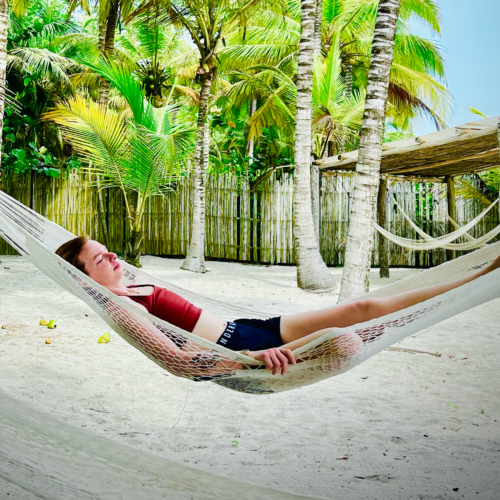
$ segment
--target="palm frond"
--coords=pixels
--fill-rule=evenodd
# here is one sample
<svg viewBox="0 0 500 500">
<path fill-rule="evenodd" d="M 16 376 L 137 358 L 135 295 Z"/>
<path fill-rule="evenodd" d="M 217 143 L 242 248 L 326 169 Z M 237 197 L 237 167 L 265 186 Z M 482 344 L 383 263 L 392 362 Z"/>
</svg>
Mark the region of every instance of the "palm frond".
<svg viewBox="0 0 500 500">
<path fill-rule="evenodd" d="M 74 61 L 54 53 L 46 49 L 22 48 L 17 48 L 10 51 L 10 56 L 7 62 L 7 67 L 15 69 L 19 71 L 25 71 L 29 73 L 39 74 L 44 78 L 56 79 L 68 87 L 71 87 L 71 83 L 64 69 L 76 68 Z"/>
<path fill-rule="evenodd" d="M 18 17 L 19 17 L 23 16 L 26 12 L 30 3 L 30 0 L 13 0 L 12 3 L 12 12 Z"/>
<path fill-rule="evenodd" d="M 432 114 L 438 117 L 443 124 L 449 116 L 453 108 L 453 99 L 448 89 L 434 78 L 427 73 L 418 71 L 398 63 L 393 63 L 391 71 L 391 81 L 395 88 L 398 87 L 405 91 L 408 96 L 412 96 L 420 102 L 425 103 L 426 107 L 416 105 L 423 113 L 428 113 L 427 109 L 432 110 Z"/>
<path fill-rule="evenodd" d="M 65 138 L 81 156 L 87 159 L 104 176 L 114 179 L 116 184 L 123 188 L 126 174 L 123 167 L 123 158 L 128 157 L 128 146 L 126 126 L 117 113 L 105 106 L 80 96 L 76 96 L 58 104 L 54 109 L 42 115 L 42 121 L 50 121 L 59 124 Z"/>
<path fill-rule="evenodd" d="M 481 117 L 486 119 L 489 118 L 489 117 L 480 111 L 473 107 L 467 107 L 467 110 L 471 111 L 473 114 L 481 116 Z"/>
<path fill-rule="evenodd" d="M 435 33 L 440 34 L 441 32 L 441 12 L 436 0 L 402 0 L 400 11 L 400 15 L 402 19 L 407 20 L 415 18 L 429 26 Z"/>
<path fill-rule="evenodd" d="M 478 201 L 485 206 L 489 206 L 491 204 L 491 200 L 490 200 L 485 196 L 470 182 L 462 177 L 460 178 L 456 178 L 455 181 L 457 185 L 456 188 L 456 195 L 466 199 L 474 200 Z"/>
</svg>

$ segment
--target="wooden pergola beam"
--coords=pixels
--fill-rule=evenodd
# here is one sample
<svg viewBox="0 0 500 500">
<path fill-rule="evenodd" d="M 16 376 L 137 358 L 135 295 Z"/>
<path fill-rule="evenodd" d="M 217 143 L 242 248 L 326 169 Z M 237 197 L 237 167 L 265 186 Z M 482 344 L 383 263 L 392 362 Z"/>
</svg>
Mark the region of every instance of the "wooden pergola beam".
<svg viewBox="0 0 500 500">
<path fill-rule="evenodd" d="M 409 172 L 413 172 L 430 169 L 433 169 L 462 162 L 463 161 L 483 160 L 487 158 L 493 158 L 499 154 L 499 148 L 495 148 L 495 149 L 481 153 L 444 161 L 432 164 L 427 164 L 419 166 L 410 167 L 402 169 L 392 170 L 391 173 L 396 174 L 401 174 Z"/>
<path fill-rule="evenodd" d="M 498 152 L 496 140 L 498 117 L 470 123 L 419 137 L 415 137 L 383 144 L 382 151 L 381 169 L 382 173 L 409 174 L 420 171 L 428 171 L 428 176 L 455 175 L 494 168 L 497 165 L 484 165 L 480 163 L 495 157 Z M 316 163 L 321 170 L 354 170 L 360 153 L 356 150 L 331 157 L 317 160 Z M 477 161 L 478 166 L 471 166 L 470 163 Z M 467 163 L 460 169 L 460 162 Z M 450 166 L 450 172 L 446 171 L 446 166 Z M 432 163 L 434 154 L 437 162 Z"/>
<path fill-rule="evenodd" d="M 442 183 L 446 182 L 444 177 L 437 177 L 415 176 L 400 176 L 388 174 L 381 174 L 381 178 L 385 179 L 392 182 L 406 182 L 429 183 Z M 337 171 L 328 171 L 323 173 L 323 175 L 327 175 L 343 177 L 354 177 L 355 172 Z"/>
</svg>

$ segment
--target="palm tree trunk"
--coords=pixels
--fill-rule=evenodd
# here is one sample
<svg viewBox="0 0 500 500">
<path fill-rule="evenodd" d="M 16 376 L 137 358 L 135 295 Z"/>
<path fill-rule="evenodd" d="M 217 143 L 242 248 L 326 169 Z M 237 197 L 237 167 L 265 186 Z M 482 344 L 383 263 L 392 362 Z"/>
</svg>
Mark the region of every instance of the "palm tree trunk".
<svg viewBox="0 0 500 500">
<path fill-rule="evenodd" d="M 295 162 L 293 208 L 293 222 L 296 257 L 298 286 L 306 290 L 315 291 L 328 291 L 334 289 L 334 281 L 320 254 L 318 244 L 315 233 L 311 207 L 311 181 L 310 168 L 311 146 L 312 85 L 313 75 L 313 40 L 315 16 L 315 0 L 301 0 L 301 37 L 299 47 L 297 89 L 297 103 L 295 145 Z"/>
<path fill-rule="evenodd" d="M 249 142 L 248 140 L 247 148 L 249 159 L 248 163 L 250 167 L 251 164 L 252 165 L 254 158 L 254 141 L 252 138 Z M 256 111 L 257 105 L 257 100 L 253 98 L 250 104 L 249 117 L 250 119 Z"/>
<path fill-rule="evenodd" d="M 314 159 L 312 157 L 311 162 L 310 176 L 311 174 L 311 206 L 314 226 L 314 230 L 319 247 L 320 245 L 320 197 L 321 193 L 320 189 L 321 179 L 321 174 L 318 166 L 313 163 Z M 321 37 L 322 15 L 322 6 L 323 0 L 317 0 L 316 4 L 314 30 L 314 56 L 321 57 Z"/>
<path fill-rule="evenodd" d="M 319 56 L 321 53 L 321 43 L 322 41 L 321 36 L 322 18 L 322 14 L 323 0 L 317 0 L 316 3 L 315 19 L 314 30 L 314 54 Z"/>
<path fill-rule="evenodd" d="M 124 193 L 125 199 L 125 213 L 126 232 L 124 250 L 124 260 L 128 263 L 138 268 L 142 267 L 140 263 L 140 258 L 142 254 L 143 247 L 144 233 L 142 229 L 143 211 L 141 207 L 144 200 L 138 193 L 128 191 Z"/>
<path fill-rule="evenodd" d="M 205 156 L 208 162 L 208 124 L 206 124 L 211 84 L 212 84 L 212 72 L 207 72 L 203 77 L 199 108 L 197 127 L 197 137 L 193 176 L 194 187 L 193 192 L 193 212 L 191 230 L 191 237 L 186 257 L 180 269 L 200 273 L 206 272 L 204 259 L 205 241 L 205 197 L 204 176 Z"/>
<path fill-rule="evenodd" d="M 2 143 L 2 136 L 4 116 L 4 111 L 6 83 L 6 77 L 7 35 L 8 13 L 8 0 L 0 0 L 0 90 L 0 150 Z M 1 163 L 1 154 L 0 156 L 0 165 Z"/>
<path fill-rule="evenodd" d="M 311 167 L 310 171 L 311 179 L 311 207 L 313 219 L 314 228 L 314 232 L 319 246 L 320 244 L 320 214 L 321 178 L 321 174 L 317 165 L 313 163 L 313 157 L 311 160 Z"/>
<path fill-rule="evenodd" d="M 101 51 L 105 56 L 109 56 L 113 53 L 114 47 L 115 35 L 118 16 L 119 0 L 114 0 L 110 6 L 107 18 L 105 22 L 100 22 L 99 27 L 99 47 Z M 110 82 L 105 78 L 101 78 L 99 93 L 99 102 L 102 104 L 107 104 L 109 97 Z"/>
<path fill-rule="evenodd" d="M 346 66 L 345 82 L 344 95 L 346 98 L 350 98 L 352 93 L 353 79 L 353 68 L 349 61 L 347 61 Z"/>
<path fill-rule="evenodd" d="M 138 268 L 141 268 L 140 259 L 142 253 L 144 234 L 142 230 L 139 230 L 134 227 L 131 227 L 129 233 L 126 243 L 125 248 L 125 258 L 126 262 Z"/>
<path fill-rule="evenodd" d="M 374 33 L 365 108 L 360 138 L 359 157 L 356 169 L 344 267 L 339 302 L 364 293 L 368 290 L 370 269 L 374 235 L 373 223 L 380 175 L 380 164 L 382 148 L 382 140 L 390 74 L 394 51 L 394 43 L 401 0 L 380 0 Z"/>
</svg>

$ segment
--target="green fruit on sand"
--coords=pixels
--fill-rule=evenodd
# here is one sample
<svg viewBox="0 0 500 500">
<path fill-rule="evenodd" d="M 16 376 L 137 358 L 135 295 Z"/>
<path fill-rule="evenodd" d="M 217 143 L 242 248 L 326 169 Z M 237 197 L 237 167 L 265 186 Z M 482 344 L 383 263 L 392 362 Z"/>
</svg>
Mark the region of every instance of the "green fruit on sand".
<svg viewBox="0 0 500 500">
<path fill-rule="evenodd" d="M 107 343 L 111 341 L 111 337 L 109 332 L 105 332 L 98 340 L 98 343 Z"/>
<path fill-rule="evenodd" d="M 48 326 L 48 322 L 46 320 L 42 318 L 40 321 L 39 325 L 42 326 Z"/>
<path fill-rule="evenodd" d="M 47 326 L 48 326 L 49 329 L 54 329 L 58 326 L 57 325 L 55 320 L 50 320 Z"/>
</svg>

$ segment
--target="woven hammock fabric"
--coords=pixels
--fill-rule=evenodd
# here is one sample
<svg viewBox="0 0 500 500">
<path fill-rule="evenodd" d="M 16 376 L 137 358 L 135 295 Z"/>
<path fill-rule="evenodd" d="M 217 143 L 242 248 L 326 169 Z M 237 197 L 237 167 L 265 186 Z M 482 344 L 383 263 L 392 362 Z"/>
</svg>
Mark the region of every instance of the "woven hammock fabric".
<svg viewBox="0 0 500 500">
<path fill-rule="evenodd" d="M 447 214 L 445 214 L 447 218 L 458 230 L 454 232 L 437 238 L 433 237 L 426 233 L 414 223 L 399 204 L 394 197 L 394 202 L 404 217 L 413 229 L 426 241 L 403 238 L 389 232 L 377 224 L 375 224 L 376 229 L 384 236 L 391 241 L 401 246 L 415 250 L 431 250 L 435 248 L 464 251 L 480 248 L 496 237 L 500 232 L 500 225 L 495 228 L 486 234 L 479 238 L 474 238 L 466 232 Z M 469 242 L 459 243 L 451 243 L 443 244 L 441 240 L 446 239 L 452 235 L 456 239 L 462 236 L 466 238 Z M 497 199 L 480 214 L 474 219 L 476 225 L 499 200 Z M 473 221 L 467 225 L 468 227 Z"/>
<path fill-rule="evenodd" d="M 314 383 L 346 371 L 384 349 L 408 336 L 459 313 L 500 296 L 500 269 L 441 295 L 389 315 L 345 328 L 336 328 L 293 352 L 298 363 L 290 368 L 285 376 L 271 374 L 262 363 L 185 331 L 146 313 L 99 285 L 55 254 L 55 250 L 74 235 L 0 191 L 0 235 L 37 267 L 67 290 L 80 298 L 129 343 L 138 349 L 160 366 L 175 375 L 197 381 L 209 380 L 229 389 L 255 394 L 267 394 L 287 390 Z M 500 253 L 500 242 L 485 247 L 475 252 L 358 298 L 386 296 L 468 276 L 492 262 Z M 124 283 L 129 284 L 152 284 L 172 290 L 195 304 L 229 320 L 239 317 L 268 317 L 272 315 L 229 305 L 181 288 L 122 262 L 124 270 Z M 183 350 L 176 353 L 162 341 L 165 335 Z M 364 341 L 361 347 L 351 340 L 356 334 Z"/>
<path fill-rule="evenodd" d="M 424 232 L 418 225 L 414 223 L 411 219 L 406 213 L 397 201 L 394 195 L 393 196 L 394 202 L 404 217 L 413 229 L 421 236 L 426 240 L 433 241 L 437 239 Z M 475 246 L 471 247 L 470 249 L 480 248 L 484 244 L 477 244 L 477 240 L 466 232 L 462 236 L 471 242 L 475 242 Z M 447 219 L 458 230 L 462 228 L 445 212 L 444 214 Z M 450 249 L 454 249 L 457 244 L 450 243 L 450 244 L 441 246 L 441 248 Z M 494 202 L 496 204 L 498 200 Z"/>
<path fill-rule="evenodd" d="M 413 229 L 425 239 L 423 240 L 410 239 L 398 236 L 388 231 L 375 223 L 374 226 L 381 234 L 389 240 L 398 245 L 409 249 L 421 251 L 426 251 L 438 248 L 465 251 L 480 248 L 500 234 L 500 224 L 492 230 L 479 238 L 473 239 L 463 243 L 450 243 L 453 241 L 467 234 L 493 207 L 499 201 L 496 200 L 471 221 L 458 229 L 448 234 L 434 238 L 423 231 L 412 221 L 400 206 L 396 203 L 405 218 L 410 224 Z"/>
<path fill-rule="evenodd" d="M 157 500 L 161 499 L 184 500 L 262 500 L 304 499 L 313 497 L 296 495 L 246 483 L 201 471 L 165 458 L 128 446 L 69 425 L 61 420 L 36 410 L 29 405 L 0 393 L 0 476 L 46 500 Z"/>
</svg>

